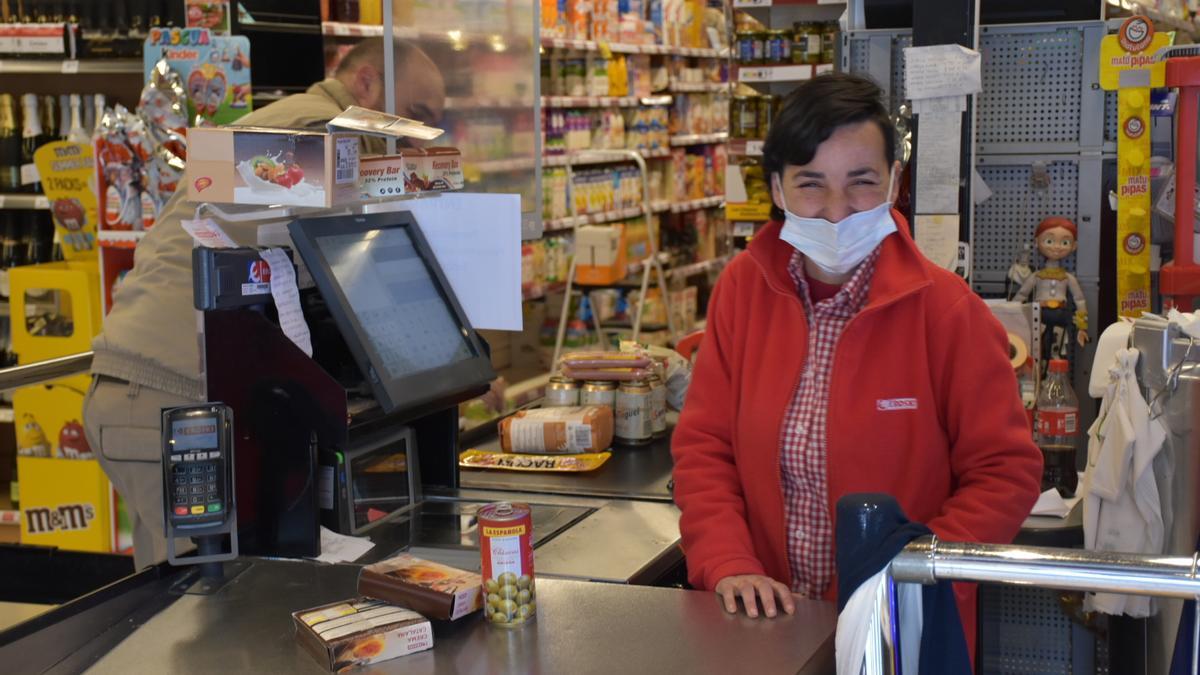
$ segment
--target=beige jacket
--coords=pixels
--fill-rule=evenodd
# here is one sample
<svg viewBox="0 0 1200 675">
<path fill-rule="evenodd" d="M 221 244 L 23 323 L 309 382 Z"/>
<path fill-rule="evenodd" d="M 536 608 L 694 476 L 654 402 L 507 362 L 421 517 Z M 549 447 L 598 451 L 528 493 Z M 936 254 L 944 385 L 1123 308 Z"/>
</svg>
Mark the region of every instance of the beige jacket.
<svg viewBox="0 0 1200 675">
<path fill-rule="evenodd" d="M 194 217 L 196 204 L 188 202 L 182 188 L 166 205 L 157 222 L 135 249 L 134 268 L 127 274 L 114 297 L 113 308 L 105 318 L 102 333 L 93 340 L 93 373 L 109 376 L 194 400 L 204 399 L 196 314 L 193 304 L 191 253 L 194 242 L 179 222 Z M 331 78 L 310 86 L 306 93 L 290 96 L 239 119 L 239 125 L 297 128 L 321 127 L 356 101 L 342 83 Z M 219 223 L 229 236 L 241 245 L 257 244 L 256 224 Z M 383 140 L 365 137 L 363 151 L 374 154 L 383 153 Z"/>
</svg>

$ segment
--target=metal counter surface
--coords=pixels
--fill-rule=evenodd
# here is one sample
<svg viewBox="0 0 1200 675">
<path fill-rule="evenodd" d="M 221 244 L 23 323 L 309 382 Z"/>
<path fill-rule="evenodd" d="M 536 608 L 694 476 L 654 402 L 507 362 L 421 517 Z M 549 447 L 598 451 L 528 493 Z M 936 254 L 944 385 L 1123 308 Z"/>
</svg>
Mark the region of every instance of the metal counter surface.
<svg viewBox="0 0 1200 675">
<path fill-rule="evenodd" d="M 832 673 L 836 608 L 830 603 L 798 600 L 796 614 L 770 620 L 725 614 L 712 593 L 539 578 L 537 621 L 521 629 L 492 628 L 477 614 L 455 623 L 436 625 L 434 649 L 388 661 L 358 672 L 422 674 L 521 673 L 654 673 Z M 253 566 L 214 596 L 182 596 L 99 659 L 89 673 L 327 673 L 295 640 L 291 612 L 354 596 L 357 567 L 329 566 L 305 562 L 255 560 Z"/>
<path fill-rule="evenodd" d="M 673 464 L 670 452 L 670 435 L 641 446 L 614 446 L 610 459 L 599 469 L 583 473 L 543 473 L 493 470 L 460 469 L 460 485 L 465 488 L 624 498 L 669 502 L 673 499 L 669 485 L 672 475 Z M 482 450 L 501 451 L 499 438 L 492 438 L 486 442 L 471 447 Z"/>
</svg>

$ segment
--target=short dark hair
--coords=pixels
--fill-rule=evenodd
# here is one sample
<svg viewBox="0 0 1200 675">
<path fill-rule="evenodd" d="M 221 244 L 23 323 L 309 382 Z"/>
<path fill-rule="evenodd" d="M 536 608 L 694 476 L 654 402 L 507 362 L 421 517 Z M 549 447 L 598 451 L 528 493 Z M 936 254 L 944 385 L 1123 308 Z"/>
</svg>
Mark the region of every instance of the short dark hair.
<svg viewBox="0 0 1200 675">
<path fill-rule="evenodd" d="M 816 77 L 800 85 L 786 97 L 766 137 L 763 148 L 763 167 L 769 185 L 773 173 L 781 173 L 786 165 L 803 165 L 812 161 L 820 144 L 827 140 L 837 128 L 866 121 L 876 122 L 882 132 L 887 162 L 890 166 L 896 159 L 895 127 L 883 102 L 883 91 L 873 80 L 862 76 L 835 72 Z M 772 218 L 782 218 L 782 212 L 773 206 Z"/>
<path fill-rule="evenodd" d="M 368 38 L 358 43 L 346 53 L 336 67 L 335 74 L 342 75 L 354 69 L 363 64 L 370 64 L 383 73 L 384 47 L 383 38 Z M 401 39 L 393 39 L 393 53 L 394 63 L 399 64 L 404 63 L 415 54 L 421 51 L 415 44 L 410 41 Z"/>
</svg>

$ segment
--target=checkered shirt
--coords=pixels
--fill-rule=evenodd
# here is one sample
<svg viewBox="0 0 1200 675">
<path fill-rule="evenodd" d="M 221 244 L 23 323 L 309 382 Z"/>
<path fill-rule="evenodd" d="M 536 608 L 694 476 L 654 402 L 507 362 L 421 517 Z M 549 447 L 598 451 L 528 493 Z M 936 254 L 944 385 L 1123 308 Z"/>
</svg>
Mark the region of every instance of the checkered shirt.
<svg viewBox="0 0 1200 675">
<path fill-rule="evenodd" d="M 835 296 L 812 305 L 804 268 L 804 256 L 797 251 L 793 254 L 788 269 L 805 308 L 809 329 L 806 366 L 783 420 L 780 459 L 787 530 L 787 547 L 792 579 L 792 590 L 810 598 L 821 598 L 835 573 L 832 528 L 828 504 L 826 476 L 827 431 L 826 426 L 831 369 L 837 342 L 846 324 L 865 305 L 879 252 L 878 247 L 857 269 Z"/>
</svg>

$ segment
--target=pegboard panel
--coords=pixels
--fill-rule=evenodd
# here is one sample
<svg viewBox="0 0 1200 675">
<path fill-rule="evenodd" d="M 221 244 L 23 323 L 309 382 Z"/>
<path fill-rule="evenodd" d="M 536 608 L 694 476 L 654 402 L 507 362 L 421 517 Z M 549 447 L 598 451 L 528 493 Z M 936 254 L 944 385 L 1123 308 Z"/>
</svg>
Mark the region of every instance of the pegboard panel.
<svg viewBox="0 0 1200 675">
<path fill-rule="evenodd" d="M 1071 675 L 1077 672 L 1072 661 L 1074 652 L 1072 622 L 1059 604 L 1056 592 L 1039 588 L 1011 586 L 981 585 L 979 593 L 980 623 L 979 661 L 981 675 Z"/>
<path fill-rule="evenodd" d="M 906 100 L 904 80 L 905 70 L 905 61 L 903 49 L 912 46 L 912 38 L 911 33 L 897 33 L 892 42 L 892 58 L 890 99 L 890 108 L 894 115 Z"/>
<path fill-rule="evenodd" d="M 981 145 L 1023 143 L 1079 143 L 1081 136 L 1080 118 L 1084 59 L 1084 34 L 1082 29 L 1072 26 L 1049 31 L 1023 32 L 1017 29 L 984 28 L 980 38 L 980 50 L 982 54 L 982 93 L 977 97 L 978 113 L 977 141 Z"/>
<path fill-rule="evenodd" d="M 990 198 L 976 206 L 972 250 L 973 277 L 982 282 L 1002 281 L 1023 246 L 1033 241 L 1033 233 L 1038 223 L 1047 216 L 1062 215 L 1078 222 L 1079 204 L 1079 164 L 1077 160 L 1061 157 L 1045 163 L 1051 184 L 1047 190 L 1033 190 L 1031 183 L 1033 164 L 1027 161 L 1007 163 L 1003 157 L 990 156 L 986 163 L 977 164 L 976 169 L 992 193 Z M 1078 255 L 1067 259 L 1065 267 L 1074 274 Z M 1034 260 L 1036 266 L 1041 267 L 1041 260 Z"/>
<path fill-rule="evenodd" d="M 1106 91 L 1104 97 L 1104 141 L 1107 143 L 1116 143 L 1118 139 L 1117 116 L 1118 118 L 1118 93 L 1115 91 Z"/>
</svg>

